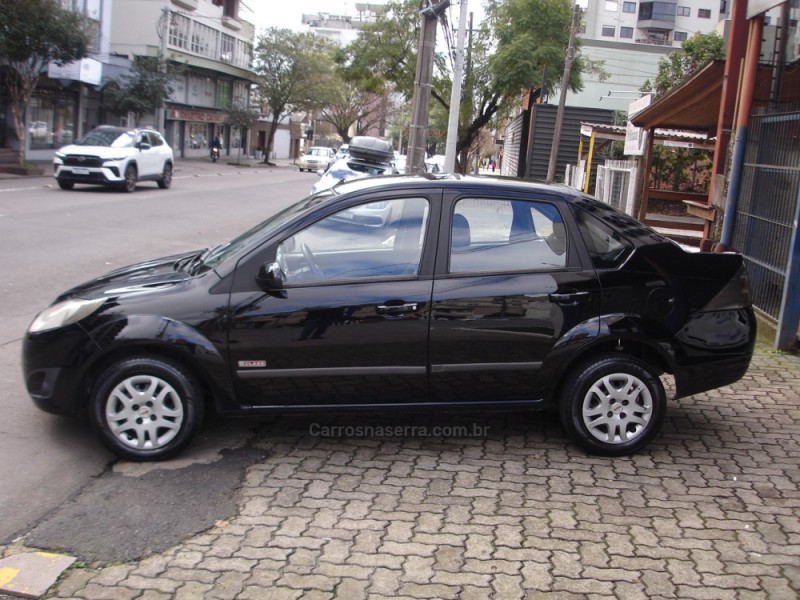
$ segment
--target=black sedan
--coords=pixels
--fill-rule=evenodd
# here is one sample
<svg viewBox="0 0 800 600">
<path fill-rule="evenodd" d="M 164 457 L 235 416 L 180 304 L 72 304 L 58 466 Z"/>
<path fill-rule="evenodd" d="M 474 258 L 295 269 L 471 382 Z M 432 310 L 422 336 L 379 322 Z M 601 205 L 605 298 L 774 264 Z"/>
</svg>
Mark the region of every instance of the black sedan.
<svg viewBox="0 0 800 600">
<path fill-rule="evenodd" d="M 571 188 L 489 178 L 427 175 L 358 179 L 301 201 L 221 246 L 126 267 L 64 292 L 32 322 L 23 342 L 23 369 L 28 392 L 39 408 L 58 414 L 87 414 L 103 442 L 119 456 L 134 460 L 166 459 L 184 448 L 198 431 L 205 414 L 259 414 L 362 409 L 439 410 L 558 408 L 567 433 L 590 453 L 618 456 L 638 451 L 655 437 L 664 418 L 667 398 L 660 376 L 672 375 L 677 398 L 736 382 L 748 369 L 755 341 L 755 322 L 741 255 L 690 253 L 630 217 Z M 378 228 L 347 219 L 378 206 L 389 216 Z"/>
</svg>

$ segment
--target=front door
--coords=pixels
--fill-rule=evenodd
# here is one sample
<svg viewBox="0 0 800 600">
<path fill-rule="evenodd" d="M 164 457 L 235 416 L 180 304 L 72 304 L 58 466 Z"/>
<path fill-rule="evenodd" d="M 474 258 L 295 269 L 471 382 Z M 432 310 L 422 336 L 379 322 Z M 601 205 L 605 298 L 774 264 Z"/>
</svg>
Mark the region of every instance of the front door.
<svg viewBox="0 0 800 600">
<path fill-rule="evenodd" d="M 431 212 L 427 198 L 415 197 L 361 203 L 348 207 L 286 237 L 278 246 L 276 258 L 286 279 L 283 293 L 264 294 L 253 284 L 252 291 L 233 293 L 229 342 L 231 360 L 240 398 L 255 406 L 394 404 L 427 401 L 428 321 L 433 279 L 421 271 Z"/>
</svg>

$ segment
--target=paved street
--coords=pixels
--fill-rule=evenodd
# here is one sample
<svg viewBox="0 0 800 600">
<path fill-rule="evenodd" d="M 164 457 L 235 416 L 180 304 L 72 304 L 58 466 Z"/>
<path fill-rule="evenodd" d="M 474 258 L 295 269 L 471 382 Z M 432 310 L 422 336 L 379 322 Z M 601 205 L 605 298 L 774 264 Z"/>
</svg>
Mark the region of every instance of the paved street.
<svg viewBox="0 0 800 600">
<path fill-rule="evenodd" d="M 663 433 L 643 455 L 605 460 L 586 456 L 567 442 L 554 415 L 348 417 L 331 420 L 286 419 L 264 424 L 248 442 L 252 449 L 266 451 L 266 457 L 249 467 L 237 496 L 238 514 L 165 551 L 134 562 L 106 565 L 100 562 L 73 567 L 47 596 L 55 598 L 106 599 L 451 598 L 623 598 L 796 599 L 800 584 L 800 358 L 761 351 L 745 379 L 728 388 L 671 403 Z M 486 436 L 323 437 L 312 434 L 403 425 L 425 428 L 488 425 Z M 5 548 L 7 554 L 23 550 L 19 545 Z"/>
</svg>

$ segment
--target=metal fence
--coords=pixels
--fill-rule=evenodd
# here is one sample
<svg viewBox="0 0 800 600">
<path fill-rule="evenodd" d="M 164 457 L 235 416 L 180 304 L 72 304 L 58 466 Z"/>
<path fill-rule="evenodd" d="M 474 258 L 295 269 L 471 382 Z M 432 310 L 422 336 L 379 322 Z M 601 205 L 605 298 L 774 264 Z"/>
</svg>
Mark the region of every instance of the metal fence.
<svg viewBox="0 0 800 600">
<path fill-rule="evenodd" d="M 800 112 L 797 108 L 764 107 L 756 110 L 751 117 L 733 237 L 733 247 L 745 256 L 754 305 L 767 316 L 778 321 L 783 303 L 800 301 L 785 298 L 793 237 L 798 211 L 798 196 L 800 192 Z"/>
</svg>

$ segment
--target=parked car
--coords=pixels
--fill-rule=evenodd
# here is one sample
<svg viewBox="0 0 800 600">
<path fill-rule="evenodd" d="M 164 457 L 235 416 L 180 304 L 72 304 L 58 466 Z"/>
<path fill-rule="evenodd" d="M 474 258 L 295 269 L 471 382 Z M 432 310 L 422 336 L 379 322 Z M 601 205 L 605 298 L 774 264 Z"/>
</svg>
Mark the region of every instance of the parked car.
<svg viewBox="0 0 800 600">
<path fill-rule="evenodd" d="M 319 180 L 312 187 L 312 193 L 316 193 L 322 191 L 327 190 L 342 182 L 367 177 L 388 174 L 395 174 L 396 172 L 391 163 L 378 163 L 365 161 L 350 157 L 352 158 L 341 159 L 334 162 L 331 167 L 322 173 Z"/>
<path fill-rule="evenodd" d="M 736 382 L 746 372 L 753 352 L 756 326 L 741 255 L 689 252 L 630 217 L 569 187 L 480 177 L 424 175 L 357 179 L 303 200 L 221 246 L 158 259 L 119 269 L 66 291 L 36 317 L 23 338 L 22 361 L 27 391 L 39 408 L 54 413 L 87 415 L 103 442 L 119 456 L 134 460 L 164 459 L 188 445 L 207 413 L 252 415 L 390 409 L 447 411 L 557 408 L 567 433 L 588 452 L 614 456 L 639 451 L 657 435 L 668 405 L 661 374 L 672 376 L 678 398 Z M 387 228 L 350 227 L 340 215 L 377 203 L 388 205 L 396 217 Z"/>
<path fill-rule="evenodd" d="M 325 147 L 311 147 L 298 161 L 298 165 L 301 172 L 305 170 L 312 171 L 316 171 L 322 169 L 328 169 L 335 159 L 335 153 L 334 149 Z"/>
<path fill-rule="evenodd" d="M 350 155 L 349 154 L 349 144 L 342 144 L 338 149 L 336 152 L 335 158 L 338 159 L 345 158 Z"/>
<path fill-rule="evenodd" d="M 398 172 L 394 165 L 394 154 L 388 141 L 370 136 L 358 136 L 353 138 L 348 146 L 348 153 L 346 158 L 337 160 L 325 171 L 321 173 L 321 179 L 312 188 L 312 193 L 326 190 L 341 182 L 364 177 L 388 174 L 397 174 Z"/>
<path fill-rule="evenodd" d="M 61 189 L 70 190 L 77 184 L 101 185 L 118 187 L 127 192 L 134 192 L 138 181 L 155 181 L 159 188 L 166 189 L 171 186 L 174 160 L 172 150 L 159 132 L 148 129 L 131 129 L 109 126 L 101 126 L 94 129 L 75 143 L 61 148 L 54 155 L 55 180 Z"/>
</svg>

